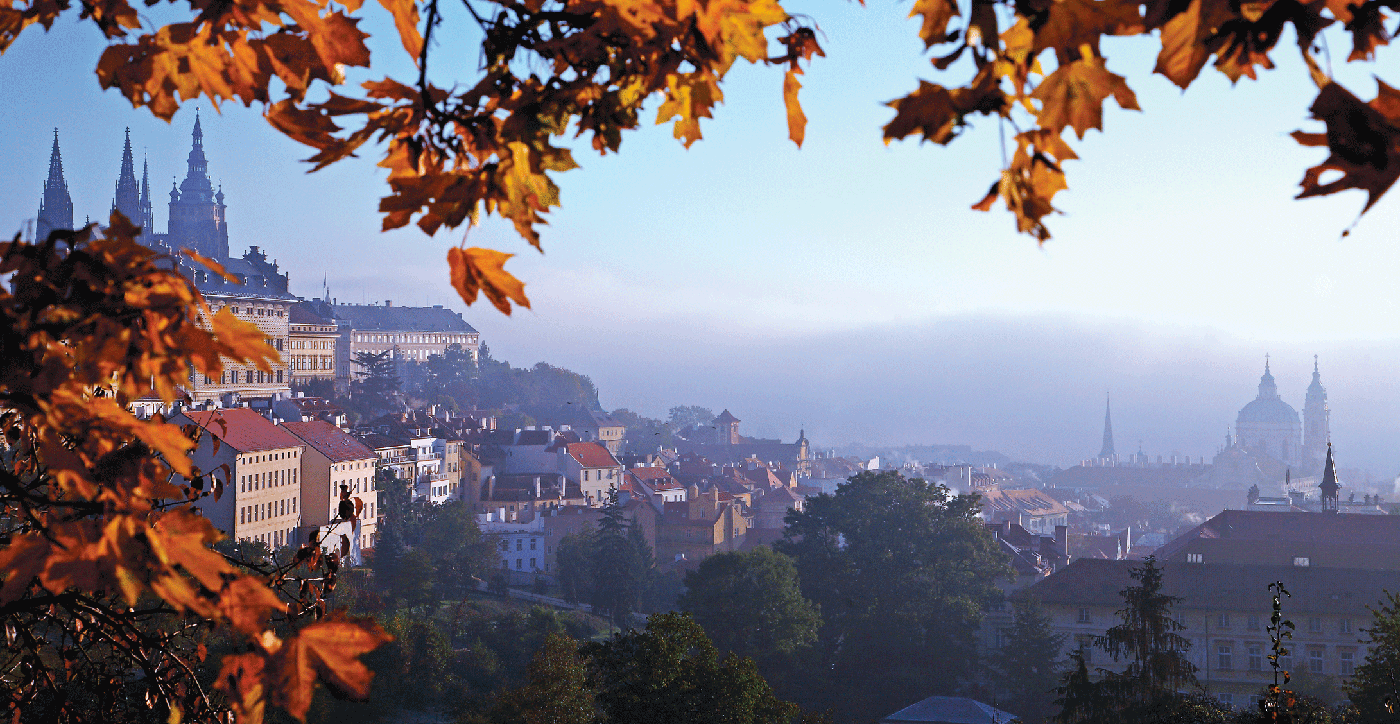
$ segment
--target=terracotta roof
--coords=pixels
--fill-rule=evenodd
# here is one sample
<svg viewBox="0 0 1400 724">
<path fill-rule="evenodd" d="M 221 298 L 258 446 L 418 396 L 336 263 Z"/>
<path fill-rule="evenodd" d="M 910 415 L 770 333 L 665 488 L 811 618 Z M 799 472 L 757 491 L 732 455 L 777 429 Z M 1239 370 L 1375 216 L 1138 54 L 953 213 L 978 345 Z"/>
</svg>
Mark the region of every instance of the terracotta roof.
<svg viewBox="0 0 1400 724">
<path fill-rule="evenodd" d="M 644 466 L 631 468 L 628 471 L 639 479 L 648 481 L 659 479 L 668 479 L 672 478 L 669 472 L 663 467 Z"/>
<path fill-rule="evenodd" d="M 1253 610 L 1266 618 L 1269 608 L 1268 583 L 1281 580 L 1292 596 L 1284 605 L 1295 622 L 1299 614 L 1320 613 L 1369 617 L 1368 606 L 1376 604 L 1386 590 L 1400 590 L 1400 572 L 1313 567 L 1181 563 L 1161 562 L 1164 593 L 1183 598 L 1177 608 L 1231 611 Z M 1135 561 L 1080 559 L 1024 590 L 1026 596 L 1034 596 L 1044 603 L 1077 606 L 1123 607 L 1121 592 L 1132 583 L 1128 571 L 1143 564 Z"/>
<path fill-rule="evenodd" d="M 993 490 L 979 491 L 984 513 L 990 516 L 1009 513 L 1024 513 L 1032 515 L 1052 515 L 1067 514 L 1068 510 L 1051 496 L 1040 490 Z"/>
<path fill-rule="evenodd" d="M 596 443 L 588 442 L 567 444 L 567 453 L 586 468 L 616 467 L 619 465 L 605 447 Z"/>
<path fill-rule="evenodd" d="M 239 452 L 253 452 L 266 450 L 303 447 L 302 441 L 249 408 L 232 408 L 219 410 L 194 410 L 181 413 L 186 417 Z"/>
<path fill-rule="evenodd" d="M 285 429 L 325 456 L 333 463 L 375 458 L 377 453 L 359 439 L 324 421 L 317 420 L 309 422 L 289 422 L 282 424 Z"/>
</svg>

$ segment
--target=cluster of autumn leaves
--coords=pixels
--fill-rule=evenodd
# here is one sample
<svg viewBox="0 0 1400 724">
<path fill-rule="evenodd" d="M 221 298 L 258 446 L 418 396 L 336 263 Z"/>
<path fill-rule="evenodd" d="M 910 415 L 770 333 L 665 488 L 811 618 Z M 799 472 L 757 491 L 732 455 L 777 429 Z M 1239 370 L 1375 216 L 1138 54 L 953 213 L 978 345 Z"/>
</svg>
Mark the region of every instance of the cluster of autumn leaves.
<svg viewBox="0 0 1400 724">
<path fill-rule="evenodd" d="M 346 696 L 367 696 L 370 673 L 356 657 L 388 639 L 376 624 L 350 620 L 324 607 L 339 562 L 313 543 L 303 548 L 291 565 L 266 575 L 234 563 L 210 546 L 222 537 L 198 508 L 223 496 L 230 470 L 195 470 L 189 458 L 197 433 L 157 419 L 137 419 L 129 403 L 147 394 L 173 403 L 193 372 L 218 377 L 225 359 L 267 368 L 278 357 L 256 327 L 222 310 L 216 315 L 173 263 L 134 241 L 137 229 L 116 214 L 100 237 L 92 226 L 31 243 L 16 239 L 0 244 L 0 276 L 9 275 L 9 289 L 0 289 L 0 421 L 5 434 L 5 465 L 0 466 L 0 502 L 7 545 L 0 547 L 0 606 L 7 635 L 0 709 L 19 722 L 30 706 L 52 706 L 66 687 L 99 683 L 75 681 L 101 660 L 145 674 L 135 683 L 115 677 L 114 685 L 144 686 L 152 707 L 171 710 L 171 721 L 213 721 L 232 711 L 240 722 L 259 722 L 268 703 L 304 718 L 317 679 Z M 224 657 L 215 684 L 223 698 L 206 691 L 198 674 L 208 649 L 185 629 L 191 627 L 240 639 L 242 652 Z M 74 698 L 52 714 L 63 721 L 103 721 L 92 702 Z M 305 580 L 294 595 L 280 595 L 290 577 Z"/>
<path fill-rule="evenodd" d="M 417 79 L 368 81 L 356 92 L 340 92 L 346 67 L 369 67 L 370 57 L 357 15 L 364 0 L 240 0 L 192 4 L 192 19 L 158 28 L 143 27 L 130 0 L 79 0 L 82 12 L 112 41 L 96 69 L 102 84 L 167 120 L 185 99 L 261 103 L 272 126 L 317 151 L 308 159 L 317 169 L 353 155 L 370 143 L 388 171 L 389 192 L 380 203 L 386 230 L 415 222 L 426 233 L 473 223 L 484 213 L 508 219 L 528 242 L 540 249 L 539 226 L 560 198 L 551 175 L 578 167 L 569 150 L 556 144 L 564 135 L 586 136 L 597 153 L 617 152 L 623 131 L 638 128 L 643 104 L 658 99 L 655 123 L 668 123 L 686 147 L 702 137 L 700 124 L 723 99 L 722 82 L 736 60 L 784 68 L 783 94 L 791 139 L 801 146 L 807 121 L 798 100 L 802 62 L 823 54 L 812 24 L 787 12 L 777 0 L 463 0 L 482 38 L 480 48 L 455 48 L 432 35 L 444 21 L 436 0 L 378 0 L 393 18 L 403 49 L 418 66 Z M 1367 190 L 1369 205 L 1394 182 L 1400 151 L 1400 117 L 1385 88 L 1376 100 L 1362 104 L 1333 83 L 1316 59 L 1319 32 L 1337 22 L 1353 37 L 1348 61 L 1370 60 L 1391 35 L 1385 24 L 1400 0 L 913 0 L 920 34 L 939 73 L 972 73 L 960 86 L 922 81 L 914 91 L 889 103 L 896 113 L 883 130 L 886 141 L 914 135 L 945 145 L 976 115 L 994 116 L 1014 131 L 1014 148 L 978 209 L 987 210 L 999 199 L 1012 211 L 1020 231 L 1045 241 L 1054 195 L 1067 187 L 1062 163 L 1077 158 L 1062 133 L 1102 129 L 1103 103 L 1110 97 L 1125 110 L 1139 107 L 1124 77 L 1109 71 L 1099 43 L 1103 36 L 1155 36 L 1161 47 L 1154 70 L 1185 89 L 1210 62 L 1233 81 L 1273 67 L 1269 55 L 1289 25 L 1320 93 L 1313 110 L 1328 132 L 1299 135 L 1301 143 L 1326 143 L 1333 155 L 1302 179 L 1303 198 L 1353 188 Z M 452 284 L 469 304 L 482 294 L 503 313 L 529 304 L 521 282 L 502 267 L 510 255 L 480 248 L 459 248 L 448 255 Z M 0 8 L 0 52 L 29 25 L 49 26 L 74 0 L 17 0 Z M 428 61 L 441 52 L 481 58 L 478 75 L 446 89 L 429 82 Z M 1328 169 L 1343 172 L 1340 181 L 1319 182 Z"/>
</svg>

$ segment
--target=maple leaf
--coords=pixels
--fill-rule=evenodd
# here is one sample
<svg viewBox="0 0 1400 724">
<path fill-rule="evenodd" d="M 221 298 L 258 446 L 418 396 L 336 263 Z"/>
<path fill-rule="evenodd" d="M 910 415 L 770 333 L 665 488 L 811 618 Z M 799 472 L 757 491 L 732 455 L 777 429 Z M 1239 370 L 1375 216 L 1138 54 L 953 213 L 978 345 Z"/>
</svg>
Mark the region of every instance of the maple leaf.
<svg viewBox="0 0 1400 724">
<path fill-rule="evenodd" d="M 514 255 L 493 250 L 476 247 L 466 248 L 455 247 L 449 250 L 447 258 L 451 272 L 451 284 L 468 305 L 474 303 L 480 291 L 499 310 L 508 316 L 511 312 L 511 302 L 529 309 L 530 303 L 524 292 L 524 283 L 503 269 L 504 263 Z"/>
<path fill-rule="evenodd" d="M 1322 88 L 1310 108 L 1313 118 L 1326 124 L 1326 134 L 1294 132 L 1293 136 L 1301 145 L 1329 147 L 1330 154 L 1324 162 L 1307 170 L 1301 183 L 1302 189 L 1297 199 L 1326 195 L 1349 189 L 1361 189 L 1367 191 L 1367 201 L 1361 213 L 1365 213 L 1400 177 L 1400 92 L 1379 80 L 1377 97 L 1367 104 L 1336 83 L 1329 83 Z M 1322 173 L 1338 170 L 1343 176 L 1327 183 L 1321 183 Z"/>
<path fill-rule="evenodd" d="M 1017 3 L 1017 10 L 1028 19 L 1030 28 L 1036 34 L 1030 55 L 1035 56 L 1045 49 L 1077 49 L 1084 45 L 1097 49 L 1101 35 L 1136 34 L 1142 27 L 1138 0 L 1040 0 L 1039 2 Z"/>
<path fill-rule="evenodd" d="M 921 131 L 924 140 L 946 145 L 956 136 L 959 129 L 966 124 L 965 117 L 974 113 L 986 115 L 1006 113 L 1009 102 L 993 72 L 993 66 L 987 65 L 968 87 L 951 89 L 921 80 L 919 88 L 903 98 L 886 103 L 896 111 L 896 115 L 882 130 L 886 143 Z"/>
<path fill-rule="evenodd" d="M 699 122 L 700 118 L 712 118 L 711 109 L 724 98 L 714 75 L 706 73 L 672 73 L 666 79 L 665 100 L 658 108 L 656 119 L 657 125 L 676 119 L 673 125 L 673 134 L 687 148 L 702 137 Z"/>
<path fill-rule="evenodd" d="M 1091 128 L 1102 130 L 1102 104 L 1111 94 L 1120 107 L 1127 110 L 1140 110 L 1133 92 L 1127 86 L 1124 78 L 1106 70 L 1105 59 L 1096 57 L 1083 57 L 1073 62 L 1060 66 L 1036 88 L 1031 97 L 1041 102 L 1041 109 L 1037 115 L 1040 127 L 1057 132 L 1067 126 L 1073 128 L 1080 139 Z"/>
<path fill-rule="evenodd" d="M 790 139 L 800 148 L 805 137 L 805 130 L 807 119 L 801 108 L 798 98 L 798 93 L 802 86 L 796 76 L 802 72 L 798 69 L 790 69 L 785 73 L 784 84 L 784 99 L 786 108 Z"/>
<path fill-rule="evenodd" d="M 1184 89 L 1197 77 L 1213 52 L 1203 42 L 1212 35 L 1214 31 L 1234 16 L 1227 0 L 1192 0 L 1184 11 L 1175 14 L 1161 26 L 1161 40 L 1162 48 L 1158 56 L 1154 72 L 1162 74 L 1178 86 Z"/>
<path fill-rule="evenodd" d="M 325 618 L 300 630 L 297 634 L 286 640 L 270 657 L 274 701 L 302 722 L 310 705 L 315 682 L 319 679 L 339 698 L 362 701 L 367 698 L 373 673 L 360 661 L 358 657 L 393 639 L 380 627 L 371 620 L 351 620 L 341 611 L 335 611 Z"/>
<path fill-rule="evenodd" d="M 1336 19 L 1343 22 L 1345 29 L 1353 35 L 1353 49 L 1346 60 L 1351 61 L 1374 59 L 1376 48 L 1389 42 L 1389 34 L 1384 26 L 1385 15 L 1382 11 L 1384 7 L 1396 8 L 1396 4 L 1385 0 L 1327 0 L 1326 5 Z"/>
<path fill-rule="evenodd" d="M 952 18 L 960 14 L 957 3 L 953 0 L 916 0 L 909 16 L 921 15 L 923 19 L 919 32 L 919 36 L 924 42 L 926 49 L 948 40 L 948 26 Z"/>
</svg>

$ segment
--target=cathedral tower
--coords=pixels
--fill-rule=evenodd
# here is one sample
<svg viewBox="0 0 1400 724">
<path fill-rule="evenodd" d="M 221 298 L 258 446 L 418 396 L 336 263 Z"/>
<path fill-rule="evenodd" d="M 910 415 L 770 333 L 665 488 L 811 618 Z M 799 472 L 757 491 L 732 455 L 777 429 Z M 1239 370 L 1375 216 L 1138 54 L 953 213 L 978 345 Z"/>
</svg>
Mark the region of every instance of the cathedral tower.
<svg viewBox="0 0 1400 724">
<path fill-rule="evenodd" d="M 177 189 L 171 191 L 168 241 L 171 249 L 187 248 L 222 262 L 230 256 L 222 192 L 216 194 L 207 174 L 207 161 L 204 153 L 201 121 L 197 113 L 192 135 L 192 148 L 188 156 L 187 176 Z"/>
<path fill-rule="evenodd" d="M 126 134 L 119 177 L 116 183 L 114 200 L 112 210 L 122 213 L 132 224 L 141 224 L 142 218 L 140 199 L 140 188 L 134 173 L 134 163 L 128 127 Z"/>
<path fill-rule="evenodd" d="M 1111 399 L 1106 393 L 1106 403 L 1103 438 L 1103 446 L 1098 458 L 1111 458 L 1115 456 L 1114 443 L 1111 422 Z"/>
<path fill-rule="evenodd" d="M 148 163 L 143 158 L 143 171 L 139 201 L 140 219 L 135 221 L 143 227 L 140 237 L 141 241 L 149 246 L 154 240 L 154 228 L 153 207 L 150 194 L 149 171 Z"/>
<path fill-rule="evenodd" d="M 1315 365 L 1311 383 L 1307 390 L 1303 410 L 1303 440 L 1305 463 L 1309 472 L 1322 465 L 1330 439 L 1330 412 L 1327 399 L 1327 393 L 1320 381 L 1317 358 L 1315 355 Z"/>
<path fill-rule="evenodd" d="M 58 140 L 58 132 L 55 128 L 48 175 L 36 221 L 35 236 L 36 240 L 44 240 L 53 230 L 73 230 L 73 206 L 64 175 Z"/>
</svg>

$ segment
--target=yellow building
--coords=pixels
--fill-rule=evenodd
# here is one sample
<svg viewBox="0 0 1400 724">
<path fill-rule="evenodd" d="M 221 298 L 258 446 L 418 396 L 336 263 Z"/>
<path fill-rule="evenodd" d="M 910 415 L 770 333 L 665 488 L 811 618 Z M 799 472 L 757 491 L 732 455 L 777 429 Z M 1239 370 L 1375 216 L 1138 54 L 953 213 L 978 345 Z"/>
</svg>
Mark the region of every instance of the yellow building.
<svg viewBox="0 0 1400 724">
<path fill-rule="evenodd" d="M 308 529 L 324 526 L 338 519 L 341 485 L 349 492 L 352 501 L 359 500 L 358 518 L 361 522 L 359 545 L 361 549 L 373 548 L 376 537 L 379 508 L 375 483 L 376 453 L 357 438 L 324 421 L 317 420 L 306 422 L 286 422 L 282 427 L 307 445 L 302 460 L 302 525 Z"/>
<path fill-rule="evenodd" d="M 304 445 L 300 440 L 249 408 L 235 408 L 223 410 L 192 410 L 181 413 L 170 420 L 176 425 L 193 424 L 203 429 L 199 445 L 190 458 L 200 470 L 227 471 L 222 495 L 204 501 L 200 511 L 231 539 L 264 542 L 274 549 L 300 543 L 299 530 L 301 526 L 301 470 Z"/>
<path fill-rule="evenodd" d="M 288 351 L 285 355 L 293 384 L 319 379 L 333 381 L 336 376 L 336 344 L 339 336 L 335 320 L 324 317 L 317 313 L 315 305 L 304 302 L 297 302 L 290 307 L 289 316 Z"/>
</svg>

